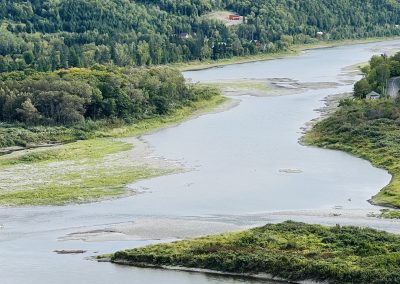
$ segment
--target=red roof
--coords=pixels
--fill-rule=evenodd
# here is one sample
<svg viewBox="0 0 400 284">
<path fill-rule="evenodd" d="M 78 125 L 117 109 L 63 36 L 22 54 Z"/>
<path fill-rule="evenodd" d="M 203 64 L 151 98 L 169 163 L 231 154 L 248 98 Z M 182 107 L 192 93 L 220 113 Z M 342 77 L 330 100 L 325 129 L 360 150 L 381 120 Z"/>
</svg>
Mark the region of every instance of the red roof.
<svg viewBox="0 0 400 284">
<path fill-rule="evenodd" d="M 229 15 L 229 20 L 240 20 L 240 16 L 238 15 Z"/>
</svg>

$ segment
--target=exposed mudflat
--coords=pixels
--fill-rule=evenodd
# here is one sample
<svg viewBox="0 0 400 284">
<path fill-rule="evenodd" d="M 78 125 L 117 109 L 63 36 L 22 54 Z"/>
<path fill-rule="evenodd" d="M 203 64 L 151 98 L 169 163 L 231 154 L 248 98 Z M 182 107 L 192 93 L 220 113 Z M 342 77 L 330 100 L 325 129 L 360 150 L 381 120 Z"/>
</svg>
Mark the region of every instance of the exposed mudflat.
<svg viewBox="0 0 400 284">
<path fill-rule="evenodd" d="M 133 240 L 146 240 L 151 239 L 155 240 L 170 239 L 185 239 L 231 231 L 239 231 L 263 225 L 267 223 L 277 223 L 289 220 L 311 223 L 317 223 L 332 226 L 337 224 L 370 227 L 380 230 L 384 230 L 395 233 L 400 233 L 400 220 L 380 219 L 372 216 L 381 212 L 377 208 L 372 210 L 360 209 L 344 209 L 340 206 L 330 209 L 282 211 L 243 215 L 221 215 L 197 217 L 144 217 L 136 218 L 135 221 L 117 224 L 113 224 L 83 231 L 79 231 L 65 235 L 59 239 L 65 241 L 78 240 L 89 242 L 110 241 Z"/>
<path fill-rule="evenodd" d="M 270 96 L 283 96 L 299 94 L 307 90 L 313 90 L 333 88 L 340 86 L 340 83 L 330 82 L 300 82 L 300 81 L 288 78 L 270 78 L 268 79 L 244 79 L 232 81 L 233 80 L 211 81 L 207 81 L 207 84 L 219 87 L 227 96 L 233 96 L 231 97 L 247 95 L 267 97 Z"/>
</svg>

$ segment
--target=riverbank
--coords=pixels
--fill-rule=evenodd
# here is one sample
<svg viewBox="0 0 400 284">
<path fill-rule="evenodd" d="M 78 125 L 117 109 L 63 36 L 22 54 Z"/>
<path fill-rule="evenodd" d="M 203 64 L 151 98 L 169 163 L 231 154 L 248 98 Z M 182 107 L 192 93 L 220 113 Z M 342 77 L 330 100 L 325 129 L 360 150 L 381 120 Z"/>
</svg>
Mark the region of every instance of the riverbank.
<svg viewBox="0 0 400 284">
<path fill-rule="evenodd" d="M 371 198 L 370 202 L 377 205 L 400 208 L 400 179 L 399 150 L 400 129 L 398 125 L 398 119 L 399 105 L 395 100 L 389 99 L 376 101 L 346 101 L 340 109 L 324 120 L 317 123 L 311 131 L 306 134 L 304 141 L 308 144 L 320 147 L 344 151 L 367 160 L 371 162 L 374 166 L 386 169 L 392 176 L 391 182 L 377 194 Z"/>
<path fill-rule="evenodd" d="M 172 161 L 166 161 L 161 158 L 149 158 L 151 151 L 148 146 L 136 137 L 166 127 L 172 126 L 192 117 L 221 108 L 221 109 L 231 107 L 234 103 L 221 96 L 215 96 L 210 99 L 197 101 L 188 106 L 180 108 L 169 115 L 145 120 L 133 125 L 126 125 L 95 134 L 98 138 L 79 141 L 51 148 L 20 151 L 0 157 L 0 174 L 2 178 L 0 182 L 0 206 L 53 205 L 61 205 L 69 203 L 80 203 L 100 200 L 130 195 L 136 193 L 125 189 L 126 185 L 141 179 L 172 173 L 182 170 L 182 166 Z"/>
<path fill-rule="evenodd" d="M 168 66 L 175 68 L 181 71 L 193 71 L 200 70 L 228 65 L 249 63 L 253 62 L 270 60 L 284 58 L 290 56 L 295 56 L 302 52 L 309 50 L 323 48 L 327 48 L 345 45 L 363 44 L 383 41 L 399 39 L 400 37 L 387 37 L 383 38 L 377 38 L 357 39 L 353 40 L 349 39 L 345 40 L 325 41 L 320 41 L 316 43 L 308 44 L 295 45 L 291 46 L 289 50 L 272 53 L 267 53 L 245 56 L 239 56 L 228 58 L 216 60 L 192 61 L 187 63 L 183 63 L 169 64 Z"/>
<path fill-rule="evenodd" d="M 271 224 L 241 232 L 230 233 L 165 244 L 154 245 L 136 249 L 117 252 L 110 257 L 112 263 L 151 267 L 176 267 L 201 269 L 252 276 L 276 277 L 293 281 L 306 281 L 310 280 L 323 282 L 328 281 L 335 283 L 391 283 L 400 277 L 396 269 L 398 260 L 400 260 L 400 236 L 388 233 L 365 228 L 335 226 L 331 227 L 326 227 L 288 221 L 280 224 Z"/>
</svg>

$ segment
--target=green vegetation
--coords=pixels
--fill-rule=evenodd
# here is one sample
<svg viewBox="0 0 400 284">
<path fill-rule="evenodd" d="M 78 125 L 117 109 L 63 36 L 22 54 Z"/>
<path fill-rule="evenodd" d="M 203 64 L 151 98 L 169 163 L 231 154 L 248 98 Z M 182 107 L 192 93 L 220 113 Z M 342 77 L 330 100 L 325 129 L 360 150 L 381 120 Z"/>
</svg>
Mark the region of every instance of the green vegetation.
<svg viewBox="0 0 400 284">
<path fill-rule="evenodd" d="M 187 83 L 179 71 L 166 67 L 154 67 L 138 68 L 96 64 L 96 60 L 83 64 L 56 64 L 51 67 L 43 67 L 42 62 L 61 59 L 70 62 L 80 62 L 71 59 L 70 51 L 61 41 L 68 41 L 77 50 L 90 41 L 86 36 L 94 40 L 103 48 L 107 49 L 102 43 L 115 32 L 116 37 L 108 42 L 115 48 L 115 38 L 135 38 L 129 32 L 134 26 L 126 26 L 136 15 L 119 14 L 128 12 L 137 6 L 143 7 L 136 12 L 143 12 L 141 18 L 147 13 L 143 5 L 124 1 L 16 1 L 0 1 L 0 18 L 11 16 L 22 21 L 31 31 L 19 30 L 5 31 L 4 21 L 0 31 L 0 148 L 14 146 L 32 146 L 45 143 L 69 143 L 62 146 L 24 151 L 0 157 L 0 205 L 31 205 L 64 204 L 68 202 L 85 202 L 128 193 L 123 187 L 140 179 L 174 172 L 176 168 L 163 168 L 164 164 L 149 165 L 136 156 L 132 144 L 114 138 L 136 136 L 183 120 L 199 111 L 204 111 L 225 101 L 218 90 L 210 87 Z M 23 71 L 2 72 L 2 60 L 15 46 L 11 38 L 18 34 L 21 51 L 26 47 L 23 57 L 32 63 L 21 68 L 9 68 Z M 63 49 L 62 53 L 44 53 L 51 50 L 46 36 L 31 32 L 35 29 L 52 34 L 50 41 Z M 64 16 L 73 18 L 56 27 L 55 23 Z M 62 29 L 83 29 L 70 34 L 60 33 Z M 25 13 L 32 14 L 32 26 L 24 20 Z M 101 19 L 101 23 L 87 19 L 101 15 L 106 17 Z M 9 30 L 20 25 L 7 21 Z M 92 66 L 89 68 L 57 68 L 70 66 Z M 97 31 L 83 35 L 89 26 Z M 121 18 L 117 19 L 108 18 L 110 12 Z M 105 25 L 107 19 L 118 26 Z M 15 17 L 16 9 L 22 18 Z M 128 10 L 117 10 L 126 5 Z M 50 17 L 53 12 L 58 14 L 55 18 Z M 142 32 L 150 27 L 144 24 Z M 104 28 L 104 35 L 97 32 Z M 88 50 L 82 47 L 86 55 Z M 36 42 L 32 37 L 38 37 Z"/>
<path fill-rule="evenodd" d="M 47 73 L 37 72 L 28 75 L 23 72 L 16 72 L 0 74 L 1 81 L 0 90 L 0 106 L 2 110 L 0 117 L 1 121 L 13 123 L 18 122 L 33 125 L 70 125 L 79 123 L 89 119 L 93 121 L 104 119 L 122 119 L 129 122 L 158 115 L 166 114 L 173 109 L 188 103 L 211 95 L 193 85 L 186 85 L 183 76 L 177 71 L 166 67 L 140 68 L 127 68 L 123 69 L 99 66 L 95 66 L 90 69 L 83 69 L 79 68 L 65 69 Z"/>
<path fill-rule="evenodd" d="M 163 174 L 170 173 L 167 171 L 147 169 L 117 167 L 119 168 L 97 170 L 90 172 L 88 168 L 83 175 L 77 172 L 55 177 L 50 176 L 42 186 L 38 186 L 34 189 L 0 192 L 0 205 L 26 206 L 27 205 L 63 205 L 69 203 L 78 203 L 94 201 L 126 195 L 130 193 L 123 187 L 140 179 L 149 178 Z"/>
<path fill-rule="evenodd" d="M 266 273 L 279 277 L 295 281 L 311 279 L 318 281 L 328 281 L 328 283 L 369 283 L 373 284 L 382 283 L 400 283 L 400 271 L 398 265 L 400 261 L 400 236 L 367 228 L 347 227 L 326 227 L 288 221 L 280 224 L 266 226 L 236 233 L 230 233 L 165 244 L 153 245 L 136 249 L 117 252 L 111 256 L 111 262 L 134 265 L 179 266 L 190 268 L 198 268 L 233 273 L 249 274 Z"/>
<path fill-rule="evenodd" d="M 365 74 L 364 78 L 355 84 L 354 91 L 355 99 L 346 99 L 340 102 L 340 108 L 329 117 L 317 123 L 311 131 L 305 135 L 304 141 L 309 144 L 321 147 L 345 151 L 370 161 L 373 165 L 388 170 L 393 177 L 389 185 L 372 198 L 372 202 L 379 205 L 400 207 L 400 110 L 400 97 L 390 98 L 384 96 L 378 100 L 364 100 L 365 96 L 372 90 L 383 91 L 390 76 L 400 76 L 400 52 L 389 58 L 385 56 L 373 56 L 368 64 L 362 68 Z"/>
<path fill-rule="evenodd" d="M 321 40 L 310 43 L 300 44 L 295 43 L 285 50 L 278 51 L 271 53 L 261 53 L 228 57 L 230 58 L 195 60 L 187 62 L 182 62 L 170 64 L 168 65 L 181 71 L 188 71 L 199 70 L 221 66 L 228 65 L 245 63 L 277 59 L 289 56 L 294 56 L 305 50 L 311 49 L 332 47 L 346 45 L 362 44 L 387 40 L 394 40 L 399 39 L 399 36 L 386 36 L 384 37 L 372 37 L 355 39 Z"/>
<path fill-rule="evenodd" d="M 73 67 L 90 67 L 96 64 L 126 66 L 163 64 L 196 60 L 210 60 L 275 52 L 288 49 L 292 44 L 308 44 L 323 40 L 351 39 L 399 35 L 400 5 L 398 1 L 388 0 L 379 1 L 371 0 L 343 0 L 270 1 L 258 0 L 252 1 L 230 0 L 164 0 L 160 1 L 146 0 L 127 1 L 121 0 L 47 0 L 43 1 L 9 0 L 0 0 L 0 72 L 32 69 L 42 71 L 47 71 Z M 205 15 L 220 10 L 228 10 L 245 17 L 241 24 L 230 26 L 220 20 L 210 18 Z"/>
<path fill-rule="evenodd" d="M 42 162 L 49 162 L 74 161 L 84 159 L 96 159 L 104 157 L 104 156 L 132 149 L 132 146 L 126 143 L 115 141 L 108 139 L 91 139 L 68 144 L 50 149 L 42 149 L 26 152 L 16 156 L 10 155 L 6 155 L 0 158 L 0 169 L 8 166 L 20 164 L 30 164 Z"/>
<path fill-rule="evenodd" d="M 150 166 L 141 163 L 140 158 L 130 152 L 135 150 L 131 144 L 114 138 L 136 136 L 182 121 L 190 116 L 213 108 L 217 105 L 223 103 L 226 99 L 221 96 L 214 96 L 209 99 L 204 98 L 177 109 L 168 114 L 143 120 L 133 124 L 122 124 L 117 127 L 111 128 L 106 127 L 92 132 L 90 136 L 107 138 L 96 138 L 72 143 L 47 149 L 38 149 L 6 155 L 0 157 L 0 205 L 41 205 L 75 203 L 94 201 L 129 194 L 131 194 L 123 187 L 138 180 L 175 172 L 176 168 L 165 168 L 158 165 Z"/>
<path fill-rule="evenodd" d="M 381 209 L 380 212 L 380 214 L 375 214 L 373 213 L 369 215 L 372 217 L 374 217 L 388 219 L 400 219 L 400 211 L 396 210 L 385 209 Z"/>
<path fill-rule="evenodd" d="M 372 202 L 376 204 L 400 207 L 400 127 L 399 123 L 400 119 L 400 99 L 381 99 L 376 101 L 368 100 L 346 100 L 341 103 L 340 109 L 324 120 L 316 124 L 311 132 L 305 136 L 305 142 L 309 144 L 325 148 L 335 149 L 345 151 L 370 161 L 376 166 L 388 170 L 393 177 L 390 184 L 372 198 Z"/>
<path fill-rule="evenodd" d="M 389 87 L 388 82 L 391 77 L 395 77 L 400 76 L 400 52 L 391 57 L 384 55 L 377 55 L 372 57 L 368 65 L 364 66 L 362 69 L 364 76 L 361 80 L 356 83 L 354 87 L 354 96 L 358 98 L 362 99 L 366 98 L 366 95 L 372 91 L 375 91 L 383 95 L 391 95 L 387 93 Z"/>
<path fill-rule="evenodd" d="M 158 119 L 175 111 L 203 100 L 208 100 L 219 94 L 212 88 L 186 84 L 184 78 L 178 71 L 165 67 L 155 67 L 147 69 L 139 68 L 123 68 L 96 66 L 90 69 L 74 68 L 45 73 L 41 72 L 18 72 L 4 73 L 0 75 L 0 143 L 0 147 L 19 145 L 23 146 L 41 142 L 67 142 L 101 136 L 106 129 L 117 128 L 139 123 L 153 118 Z"/>
</svg>

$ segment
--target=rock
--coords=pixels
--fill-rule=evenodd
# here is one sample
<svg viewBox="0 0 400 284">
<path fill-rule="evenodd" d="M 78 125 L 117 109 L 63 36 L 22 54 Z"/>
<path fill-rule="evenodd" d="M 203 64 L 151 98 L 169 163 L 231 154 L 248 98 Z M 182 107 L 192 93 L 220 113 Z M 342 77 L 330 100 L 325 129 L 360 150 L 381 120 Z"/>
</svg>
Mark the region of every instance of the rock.
<svg viewBox="0 0 400 284">
<path fill-rule="evenodd" d="M 279 172 L 282 173 L 291 173 L 289 174 L 294 173 L 302 173 L 303 171 L 299 169 L 280 169 Z"/>
<path fill-rule="evenodd" d="M 58 254 L 82 254 L 88 252 L 85 250 L 54 250 L 53 252 L 57 253 Z"/>
</svg>

